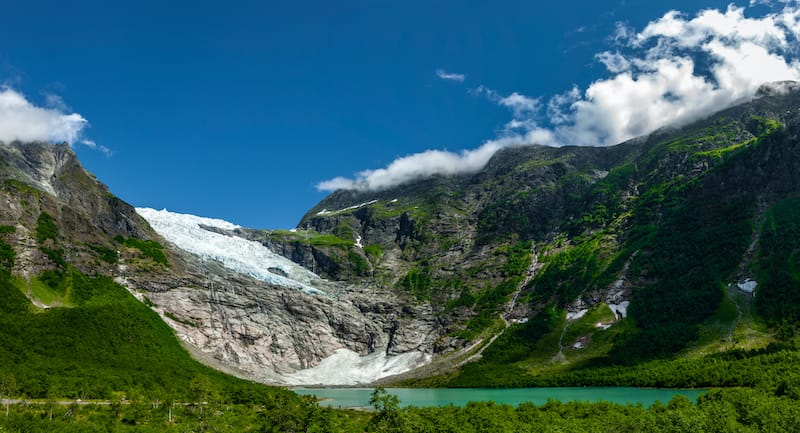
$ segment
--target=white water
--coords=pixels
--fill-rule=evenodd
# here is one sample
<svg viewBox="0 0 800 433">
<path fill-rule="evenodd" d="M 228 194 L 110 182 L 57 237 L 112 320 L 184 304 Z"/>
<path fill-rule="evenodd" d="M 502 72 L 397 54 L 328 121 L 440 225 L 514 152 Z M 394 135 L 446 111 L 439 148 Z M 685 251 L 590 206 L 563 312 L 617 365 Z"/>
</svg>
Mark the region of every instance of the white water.
<svg viewBox="0 0 800 433">
<path fill-rule="evenodd" d="M 627 315 L 627 309 L 630 303 L 629 301 L 623 301 L 618 304 L 608 304 L 608 306 L 612 311 L 616 315 L 620 315 L 624 319 Z"/>
<path fill-rule="evenodd" d="M 199 227 L 203 225 L 228 230 L 240 228 L 235 224 L 222 220 L 147 208 L 136 208 L 137 213 L 144 217 L 157 233 L 183 250 L 206 259 L 215 260 L 230 270 L 276 285 L 302 290 L 309 293 L 320 294 L 325 293 L 313 286 L 322 279 L 315 274 L 287 259 L 274 253 L 264 246 L 257 242 L 213 232 Z M 288 277 L 271 272 L 268 268 L 276 268 L 285 273 Z"/>
<path fill-rule="evenodd" d="M 566 319 L 569 321 L 574 321 L 579 319 L 583 317 L 588 311 L 588 309 L 582 309 L 576 312 L 567 312 Z"/>
<path fill-rule="evenodd" d="M 755 290 L 757 286 L 757 282 L 753 280 L 749 279 L 744 280 L 744 281 L 737 283 L 737 286 L 741 291 L 752 294 Z"/>
</svg>

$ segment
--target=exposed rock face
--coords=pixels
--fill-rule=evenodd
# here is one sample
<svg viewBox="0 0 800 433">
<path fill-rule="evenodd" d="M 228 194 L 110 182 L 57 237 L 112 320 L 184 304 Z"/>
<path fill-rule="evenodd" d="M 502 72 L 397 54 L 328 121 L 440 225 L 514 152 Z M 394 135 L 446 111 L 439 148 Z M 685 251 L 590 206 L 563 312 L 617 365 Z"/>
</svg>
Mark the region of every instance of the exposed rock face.
<svg viewBox="0 0 800 433">
<path fill-rule="evenodd" d="M 274 286 L 231 272 L 213 264 L 193 263 L 194 259 L 187 258 L 189 268 L 195 268 L 181 279 L 166 276 L 156 279 L 151 275 L 137 275 L 123 271 L 122 283 L 155 304 L 153 308 L 177 331 L 180 338 L 206 356 L 206 361 L 234 368 L 239 375 L 271 383 L 298 384 L 291 375 L 297 371 L 314 367 L 340 349 L 347 349 L 362 356 L 377 352 L 394 355 L 411 352 L 430 353 L 439 329 L 430 309 L 403 306 L 392 293 L 367 290 L 355 290 L 343 287 L 337 295 L 316 295 L 289 288 Z M 332 381 L 324 376 L 303 382 L 307 384 L 356 384 L 349 380 Z M 196 272 L 204 267 L 202 275 Z"/>
<path fill-rule="evenodd" d="M 99 270 L 109 274 L 114 268 L 97 261 L 94 247 L 112 248 L 111 238 L 117 235 L 151 240 L 157 236 L 131 206 L 112 195 L 107 188 L 82 168 L 75 154 L 66 144 L 54 145 L 46 143 L 16 143 L 0 144 L 0 219 L 0 224 L 14 225 L 18 258 L 16 272 L 25 275 L 35 275 L 53 264 L 39 251 L 33 236 L 39 215 L 45 211 L 58 222 L 59 236 L 63 243 L 66 260 L 85 272 L 94 273 Z"/>
</svg>

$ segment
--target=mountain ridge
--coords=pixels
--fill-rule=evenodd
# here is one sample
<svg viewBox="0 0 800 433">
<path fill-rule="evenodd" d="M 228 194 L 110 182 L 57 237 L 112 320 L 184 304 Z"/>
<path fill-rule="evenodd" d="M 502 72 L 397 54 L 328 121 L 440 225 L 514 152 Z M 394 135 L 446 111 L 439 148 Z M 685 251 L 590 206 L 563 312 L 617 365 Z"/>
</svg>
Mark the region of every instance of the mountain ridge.
<svg viewBox="0 0 800 433">
<path fill-rule="evenodd" d="M 30 300 L 50 308 L 70 308 L 69 283 L 62 279 L 71 265 L 85 274 L 110 276 L 155 311 L 203 361 L 248 378 L 279 384 L 304 371 L 308 385 L 331 376 L 327 366 L 376 358 L 376 374 L 356 381 L 391 380 L 380 366 L 416 353 L 427 367 L 403 375 L 409 378 L 447 373 L 451 385 L 475 385 L 503 367 L 520 375 L 684 356 L 742 348 L 755 348 L 792 338 L 799 314 L 780 303 L 799 304 L 791 260 L 798 243 L 793 223 L 800 186 L 798 148 L 800 92 L 794 84 L 766 86 L 755 99 L 680 128 L 666 128 L 609 148 L 522 146 L 499 150 L 482 170 L 470 175 L 432 177 L 376 192 L 336 191 L 311 209 L 292 231 L 257 230 L 210 222 L 193 223 L 182 229 L 217 242 L 249 242 L 247 248 L 267 248 L 327 279 L 321 294 L 306 293 L 278 282 L 288 271 L 269 265 L 249 276 L 214 252 L 201 253 L 160 232 L 83 169 L 67 145 L 13 143 L 1 146 L 0 179 L 5 202 L 0 222 L 17 228 L 6 236 L 17 258 L 12 273 L 25 281 L 21 289 Z M 737 289 L 755 283 L 754 294 Z M 48 305 L 42 293 L 61 302 Z M 53 295 L 66 283 L 67 294 Z M 276 280 L 259 279 L 262 271 Z M 783 240 L 776 233 L 792 234 Z"/>
</svg>

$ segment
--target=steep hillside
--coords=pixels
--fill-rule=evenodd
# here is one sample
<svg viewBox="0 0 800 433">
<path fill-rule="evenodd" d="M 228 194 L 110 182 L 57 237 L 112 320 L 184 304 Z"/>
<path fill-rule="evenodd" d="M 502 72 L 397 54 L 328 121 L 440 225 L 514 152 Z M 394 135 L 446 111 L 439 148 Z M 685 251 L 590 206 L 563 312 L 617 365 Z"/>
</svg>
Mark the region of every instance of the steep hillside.
<svg viewBox="0 0 800 433">
<path fill-rule="evenodd" d="M 112 279 L 124 262 L 131 272 L 165 275 L 174 257 L 160 245 L 158 237 L 132 207 L 115 197 L 80 166 L 69 146 L 41 143 L 0 144 L 0 204 L 0 365 L 1 397 L 105 399 L 124 397 L 192 400 L 191 391 L 201 386 L 205 392 L 221 395 L 263 396 L 262 401 L 278 398 L 290 398 L 289 394 L 225 376 L 193 360 L 161 318 Z"/>
<path fill-rule="evenodd" d="M 797 323 L 800 288 L 796 271 L 798 194 L 800 190 L 800 91 L 795 83 L 782 83 L 763 87 L 755 99 L 684 127 L 660 130 L 650 135 L 608 148 L 553 148 L 529 146 L 501 150 L 479 174 L 452 177 L 434 177 L 380 191 L 343 190 L 333 193 L 306 214 L 294 232 L 241 230 L 239 235 L 254 239 L 320 274 L 349 282 L 362 281 L 414 298 L 418 304 L 432 306 L 445 331 L 434 351 L 441 356 L 467 346 L 475 355 L 493 341 L 478 364 L 472 364 L 464 372 L 514 363 L 523 372 L 642 361 L 679 354 L 691 357 L 728 349 L 761 347 L 777 339 L 791 340 Z M 470 384 L 477 385 L 486 378 L 476 374 Z"/>
<path fill-rule="evenodd" d="M 48 348 L 32 352 L 19 350 L 39 325 L 37 321 L 47 319 L 38 332 L 50 332 L 59 353 L 75 343 L 81 333 L 98 328 L 75 355 L 57 368 L 78 368 L 78 376 L 115 362 L 111 354 L 130 349 L 123 363 L 143 362 L 156 366 L 159 356 L 174 357 L 180 351 L 165 325 L 146 308 L 154 310 L 199 360 L 233 374 L 270 383 L 307 384 L 327 383 L 348 384 L 368 382 L 426 363 L 440 328 L 428 307 L 400 302 L 395 293 L 329 282 L 255 243 L 223 233 L 237 226 L 223 221 L 144 209 L 136 210 L 114 196 L 90 174 L 83 169 L 69 146 L 43 143 L 0 143 L 0 221 L 10 294 L 5 298 L 14 303 L 12 335 L 3 350 L 15 359 L 13 365 L 45 362 Z M 125 335 L 144 346 L 124 349 L 106 347 L 121 344 L 111 335 Z M 140 213 L 165 235 L 166 240 L 156 233 Z M 145 346 L 159 353 L 154 361 Z M 98 327 L 105 319 L 113 323 L 106 328 Z M 109 344 L 96 344 L 95 338 L 102 339 Z M 158 367 L 152 374 L 164 374 Z M 115 386 L 110 379 L 104 387 Z M 29 374 L 38 369 L 24 368 Z"/>
</svg>

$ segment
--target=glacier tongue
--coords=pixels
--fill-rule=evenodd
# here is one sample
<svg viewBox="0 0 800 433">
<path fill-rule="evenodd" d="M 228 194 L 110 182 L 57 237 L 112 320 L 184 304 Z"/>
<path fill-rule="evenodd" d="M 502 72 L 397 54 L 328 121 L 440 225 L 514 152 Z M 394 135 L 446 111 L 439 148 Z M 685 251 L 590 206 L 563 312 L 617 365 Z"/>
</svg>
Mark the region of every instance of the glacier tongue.
<svg viewBox="0 0 800 433">
<path fill-rule="evenodd" d="M 227 268 L 271 284 L 302 290 L 308 293 L 325 294 L 322 290 L 314 287 L 322 281 L 320 277 L 297 264 L 271 251 L 259 243 L 234 236 L 229 236 L 204 229 L 200 225 L 227 230 L 239 229 L 238 225 L 219 219 L 213 219 L 149 208 L 136 208 L 137 212 L 149 223 L 158 234 L 181 249 L 204 258 L 217 261 Z M 268 268 L 279 269 L 285 273 L 286 277 L 271 272 Z"/>
<path fill-rule="evenodd" d="M 342 386 L 367 384 L 382 378 L 402 373 L 424 364 L 430 361 L 430 356 L 418 351 L 413 351 L 394 356 L 387 356 L 384 351 L 378 350 L 366 356 L 359 356 L 356 352 L 343 348 L 338 350 L 315 367 L 298 371 L 286 377 L 286 383 L 291 386 L 334 385 Z"/>
</svg>

